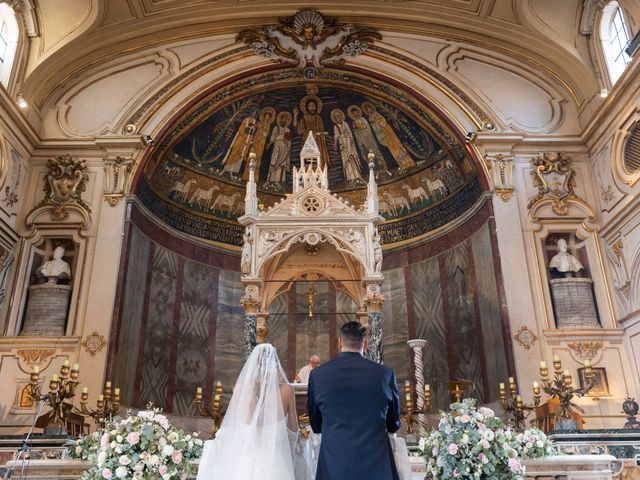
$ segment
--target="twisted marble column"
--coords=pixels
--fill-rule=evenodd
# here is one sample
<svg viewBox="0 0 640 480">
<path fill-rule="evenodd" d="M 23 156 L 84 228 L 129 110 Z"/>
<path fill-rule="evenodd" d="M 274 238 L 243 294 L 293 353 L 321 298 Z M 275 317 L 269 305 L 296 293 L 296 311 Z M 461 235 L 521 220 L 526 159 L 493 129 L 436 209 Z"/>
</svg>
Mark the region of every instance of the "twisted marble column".
<svg viewBox="0 0 640 480">
<path fill-rule="evenodd" d="M 427 345 L 427 340 L 421 339 L 413 339 L 406 342 L 413 352 L 414 374 L 414 382 L 416 394 L 416 409 L 421 412 L 424 407 L 424 385 L 425 387 L 423 364 L 423 348 Z M 418 414 L 419 432 L 419 436 L 424 436 L 426 432 L 425 414 Z"/>
<path fill-rule="evenodd" d="M 381 314 L 379 311 L 370 311 L 368 314 L 368 348 L 365 356 L 370 360 L 379 363 L 383 363 L 383 348 L 382 337 Z"/>
<path fill-rule="evenodd" d="M 245 313 L 244 321 L 243 342 L 242 361 L 245 362 L 248 358 L 257 344 L 257 336 L 256 332 L 257 320 L 257 313 Z"/>
</svg>

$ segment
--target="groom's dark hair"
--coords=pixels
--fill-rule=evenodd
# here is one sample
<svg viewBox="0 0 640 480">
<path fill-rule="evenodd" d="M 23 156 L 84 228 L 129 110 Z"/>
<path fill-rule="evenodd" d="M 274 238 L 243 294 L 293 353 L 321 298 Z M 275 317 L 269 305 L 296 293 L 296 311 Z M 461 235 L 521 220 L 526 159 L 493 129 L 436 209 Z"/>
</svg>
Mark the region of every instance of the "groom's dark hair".
<svg viewBox="0 0 640 480">
<path fill-rule="evenodd" d="M 356 321 L 351 321 L 346 323 L 341 327 L 340 331 L 340 335 L 342 339 L 343 345 L 349 348 L 357 349 L 362 347 L 363 345 L 366 332 L 366 328 L 360 322 Z"/>
</svg>

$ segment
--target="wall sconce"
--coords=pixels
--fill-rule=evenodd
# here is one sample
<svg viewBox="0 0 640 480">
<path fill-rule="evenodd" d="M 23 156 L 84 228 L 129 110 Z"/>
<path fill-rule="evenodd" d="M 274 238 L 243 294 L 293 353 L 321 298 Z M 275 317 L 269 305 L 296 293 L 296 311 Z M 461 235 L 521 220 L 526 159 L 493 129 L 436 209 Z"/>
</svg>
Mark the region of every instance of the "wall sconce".
<svg viewBox="0 0 640 480">
<path fill-rule="evenodd" d="M 18 94 L 16 98 L 16 102 L 17 106 L 21 109 L 26 109 L 29 105 L 28 103 L 22 94 Z"/>
<path fill-rule="evenodd" d="M 601 89 L 599 94 L 601 98 L 606 98 L 608 95 L 608 90 L 606 88 L 602 88 L 604 89 Z"/>
</svg>

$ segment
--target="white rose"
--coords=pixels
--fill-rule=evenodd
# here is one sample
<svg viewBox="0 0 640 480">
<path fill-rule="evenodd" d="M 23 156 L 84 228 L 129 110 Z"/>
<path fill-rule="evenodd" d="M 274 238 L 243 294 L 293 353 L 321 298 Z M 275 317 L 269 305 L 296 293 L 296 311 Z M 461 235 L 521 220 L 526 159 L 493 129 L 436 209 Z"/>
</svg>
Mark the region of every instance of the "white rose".
<svg viewBox="0 0 640 480">
<path fill-rule="evenodd" d="M 163 448 L 162 453 L 164 456 L 169 457 L 173 454 L 174 449 L 173 446 L 169 445 L 165 445 Z"/>
<path fill-rule="evenodd" d="M 98 467 L 100 467 L 105 463 L 106 459 L 106 453 L 105 451 L 101 451 L 98 455 L 97 459 L 97 463 Z"/>
<path fill-rule="evenodd" d="M 154 454 L 150 456 L 147 462 L 148 465 L 156 465 L 159 463 L 159 459 L 158 455 Z"/>
<path fill-rule="evenodd" d="M 116 476 L 119 478 L 124 478 L 127 476 L 128 472 L 127 468 L 124 466 L 119 466 L 115 471 Z"/>
<path fill-rule="evenodd" d="M 78 456 L 79 455 L 82 453 L 82 447 L 80 446 L 76 446 L 75 448 L 75 452 Z"/>
<path fill-rule="evenodd" d="M 116 440 L 118 443 L 122 443 L 124 438 L 123 437 L 122 435 L 118 435 L 116 436 Z"/>
</svg>

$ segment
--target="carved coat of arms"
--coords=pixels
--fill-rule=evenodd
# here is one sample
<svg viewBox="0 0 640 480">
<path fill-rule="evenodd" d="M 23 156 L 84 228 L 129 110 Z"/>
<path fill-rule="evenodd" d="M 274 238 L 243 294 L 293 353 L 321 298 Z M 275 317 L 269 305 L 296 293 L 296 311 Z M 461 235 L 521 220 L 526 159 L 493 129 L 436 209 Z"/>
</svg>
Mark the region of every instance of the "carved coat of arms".
<svg viewBox="0 0 640 480">
<path fill-rule="evenodd" d="M 67 154 L 48 160 L 48 170 L 45 176 L 44 187 L 45 197 L 38 207 L 45 206 L 54 206 L 52 216 L 54 220 L 61 221 L 68 217 L 68 213 L 66 209 L 69 205 L 77 205 L 89 212 L 91 211 L 90 206 L 80 197 L 86 188 L 86 183 L 89 177 L 86 173 L 86 162 L 83 160 L 75 160 Z"/>
<path fill-rule="evenodd" d="M 571 166 L 571 162 L 570 158 L 567 154 L 559 152 L 546 152 L 531 160 L 535 168 L 531 173 L 533 180 L 533 186 L 538 189 L 538 194 L 528 203 L 528 209 L 531 209 L 536 203 L 545 198 L 552 198 L 552 209 L 555 214 L 561 216 L 567 215 L 568 211 L 568 200 L 572 198 L 578 198 L 574 190 L 576 186 L 575 175 L 575 171 Z"/>
</svg>

